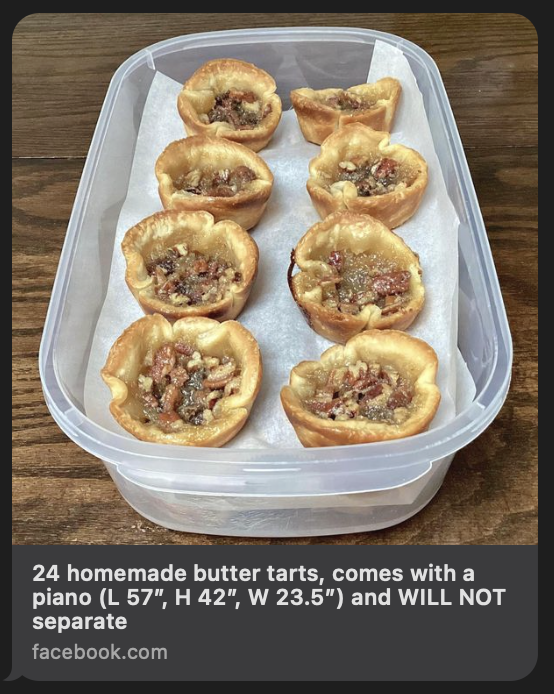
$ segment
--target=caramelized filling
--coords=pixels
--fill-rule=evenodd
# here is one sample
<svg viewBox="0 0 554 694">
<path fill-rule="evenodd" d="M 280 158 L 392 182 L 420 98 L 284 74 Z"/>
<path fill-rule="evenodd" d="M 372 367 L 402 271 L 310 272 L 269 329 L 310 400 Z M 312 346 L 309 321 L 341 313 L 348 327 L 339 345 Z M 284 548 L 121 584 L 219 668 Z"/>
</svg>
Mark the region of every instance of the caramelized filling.
<svg viewBox="0 0 554 694">
<path fill-rule="evenodd" d="M 166 251 L 164 255 L 153 260 L 147 265 L 148 274 L 154 278 L 154 289 L 158 298 L 175 306 L 191 306 L 215 303 L 223 299 L 231 284 L 241 282 L 242 276 L 230 263 L 216 255 L 208 256 L 196 251 L 189 250 L 183 242 Z"/>
<path fill-rule="evenodd" d="M 319 417 L 336 421 L 359 420 L 367 419 L 372 421 L 391 424 L 402 424 L 410 415 L 410 409 L 414 395 L 412 384 L 391 367 L 359 361 L 353 365 L 335 368 L 328 372 L 323 370 L 316 374 L 316 388 L 312 397 L 305 400 L 304 404 L 308 410 Z"/>
<path fill-rule="evenodd" d="M 375 102 L 368 101 L 356 94 L 346 90 L 333 95 L 326 97 L 324 101 L 325 105 L 326 105 L 339 110 L 346 111 L 365 110 L 373 107 Z"/>
<path fill-rule="evenodd" d="M 401 184 L 399 163 L 392 159 L 386 157 L 370 160 L 357 158 L 353 161 L 343 161 L 339 163 L 336 182 L 349 181 L 355 185 L 359 196 L 383 195 L 394 190 Z"/>
<path fill-rule="evenodd" d="M 143 409 L 143 422 L 155 424 L 166 430 L 174 428 L 176 423 L 181 422 L 194 425 L 204 425 L 214 420 L 214 407 L 220 399 L 236 393 L 240 389 L 241 371 L 234 358 L 226 356 L 221 359 L 201 354 L 194 346 L 183 342 L 168 343 L 162 345 L 154 354 L 151 366 L 145 366 L 138 378 L 136 390 Z"/>
<path fill-rule="evenodd" d="M 254 129 L 271 111 L 271 107 L 268 103 L 263 109 L 261 102 L 255 94 L 251 91 L 244 91 L 231 89 L 216 96 L 214 105 L 202 120 L 208 123 L 221 122 L 225 122 L 231 125 L 237 130 Z"/>
<path fill-rule="evenodd" d="M 373 254 L 365 253 L 356 254 L 349 250 L 334 250 L 325 260 L 329 267 L 329 273 L 318 279 L 323 292 L 322 305 L 355 316 L 368 304 L 376 305 L 382 309 L 382 314 L 386 315 L 397 311 L 410 300 L 410 287 L 411 271 L 400 270 L 394 265 Z"/>
<path fill-rule="evenodd" d="M 224 169 L 209 173 L 200 171 L 196 169 L 183 174 L 174 180 L 174 187 L 178 190 L 197 195 L 216 197 L 232 197 L 242 190 L 248 183 L 256 179 L 256 175 L 254 171 L 246 166 L 239 166 L 234 169 Z"/>
</svg>

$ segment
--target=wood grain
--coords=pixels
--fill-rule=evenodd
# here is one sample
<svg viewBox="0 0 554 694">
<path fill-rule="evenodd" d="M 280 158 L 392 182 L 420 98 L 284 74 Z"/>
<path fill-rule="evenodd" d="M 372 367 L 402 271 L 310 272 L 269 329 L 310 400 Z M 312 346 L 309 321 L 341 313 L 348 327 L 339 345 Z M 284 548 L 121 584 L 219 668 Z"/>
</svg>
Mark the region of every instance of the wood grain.
<svg viewBox="0 0 554 694">
<path fill-rule="evenodd" d="M 537 520 L 537 35 L 529 21 L 516 14 L 170 14 L 39 14 L 26 17 L 15 30 L 13 42 L 13 542 L 20 544 L 98 543 L 103 544 L 347 544 L 528 544 L 537 542 Z M 294 25 L 363 26 L 397 33 L 423 46 L 438 61 L 460 130 L 487 227 L 514 338 L 514 372 L 509 398 L 496 421 L 480 438 L 457 455 L 437 499 L 413 519 L 385 531 L 333 537 L 286 540 L 255 540 L 193 535 L 166 530 L 140 518 L 119 495 L 101 463 L 69 441 L 52 420 L 43 401 L 37 364 L 38 346 L 65 231 L 90 140 L 111 75 L 124 58 L 146 45 L 177 34 L 226 28 Z"/>
<path fill-rule="evenodd" d="M 267 26 L 349 26 L 371 28 L 398 34 L 420 45 L 432 55 L 439 65 L 457 116 L 463 141 L 474 147 L 485 145 L 505 145 L 507 133 L 511 145 L 537 144 L 537 36 L 533 25 L 523 17 L 513 14 L 448 14 L 432 15 L 397 13 L 375 14 L 267 14 L 263 13 L 213 14 L 74 14 L 67 16 L 44 13 L 25 18 L 15 30 L 13 45 L 13 116 L 17 126 L 14 130 L 13 156 L 85 156 L 111 76 L 122 61 L 147 45 L 174 36 L 211 30 Z"/>
</svg>

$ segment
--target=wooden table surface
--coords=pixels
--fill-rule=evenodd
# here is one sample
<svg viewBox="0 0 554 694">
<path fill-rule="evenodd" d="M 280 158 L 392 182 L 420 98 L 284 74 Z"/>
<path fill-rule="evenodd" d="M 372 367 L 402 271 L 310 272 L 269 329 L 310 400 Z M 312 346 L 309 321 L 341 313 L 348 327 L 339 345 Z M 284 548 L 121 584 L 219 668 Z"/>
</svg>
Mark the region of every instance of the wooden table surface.
<svg viewBox="0 0 554 694">
<path fill-rule="evenodd" d="M 474 14 L 124 14 L 33 14 L 16 26 L 13 42 L 13 542 L 20 544 L 195 544 L 336 543 L 359 544 L 533 544 L 537 537 L 537 141 L 538 118 L 537 35 L 534 26 L 520 14 Z M 185 534 L 167 530 L 141 519 L 121 498 L 102 464 L 70 441 L 54 423 L 43 400 L 37 365 L 40 337 L 68 221 L 90 141 L 111 76 L 122 61 L 140 48 L 168 37 L 211 30 L 279 25 L 314 25 L 366 27 L 395 33 L 419 44 L 438 62 L 455 114 L 482 209 L 509 316 L 515 348 L 513 378 L 509 398 L 495 422 L 476 441 L 457 454 L 441 491 L 425 511 L 397 527 L 374 533 L 291 540 L 253 540 Z"/>
</svg>

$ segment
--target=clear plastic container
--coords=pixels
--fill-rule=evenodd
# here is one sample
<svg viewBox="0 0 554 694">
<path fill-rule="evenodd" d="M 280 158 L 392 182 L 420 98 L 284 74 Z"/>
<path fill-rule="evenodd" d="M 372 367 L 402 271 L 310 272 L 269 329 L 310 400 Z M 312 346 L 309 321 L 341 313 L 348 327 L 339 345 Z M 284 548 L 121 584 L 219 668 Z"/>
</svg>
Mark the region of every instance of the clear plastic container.
<svg viewBox="0 0 554 694">
<path fill-rule="evenodd" d="M 508 324 L 486 233 L 457 128 L 437 66 L 427 53 L 416 45 L 390 34 L 353 28 L 282 28 L 216 32 L 175 38 L 150 46 L 124 61 L 112 79 L 93 138 L 68 227 L 41 344 L 40 371 L 46 403 L 59 426 L 77 444 L 103 461 L 126 501 L 149 520 L 176 530 L 239 536 L 308 536 L 379 529 L 404 521 L 425 506 L 439 489 L 455 453 L 478 436 L 493 420 L 505 400 L 511 376 L 512 348 Z M 179 448 L 135 441 L 101 428 L 85 416 L 83 405 L 84 379 L 94 328 L 106 293 L 118 214 L 125 198 L 135 142 L 144 104 L 156 69 L 181 82 L 209 58 L 234 57 L 252 62 L 274 75 L 286 109 L 290 89 L 307 85 L 316 89 L 331 85 L 346 87 L 366 80 L 374 42 L 378 39 L 400 47 L 410 63 L 421 90 L 447 188 L 461 222 L 459 232 L 459 347 L 478 389 L 473 403 L 447 424 L 409 439 L 340 448 L 258 450 Z M 79 277 L 85 271 L 98 277 L 94 294 L 80 286 Z M 117 120 L 130 124 L 125 138 L 116 136 L 111 125 Z"/>
</svg>

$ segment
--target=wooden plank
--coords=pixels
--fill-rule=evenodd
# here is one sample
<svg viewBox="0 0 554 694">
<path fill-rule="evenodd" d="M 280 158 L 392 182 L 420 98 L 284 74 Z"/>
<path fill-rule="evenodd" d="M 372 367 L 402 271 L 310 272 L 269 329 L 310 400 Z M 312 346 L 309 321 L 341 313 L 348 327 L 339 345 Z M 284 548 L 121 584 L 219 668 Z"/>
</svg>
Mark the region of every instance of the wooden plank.
<svg viewBox="0 0 554 694">
<path fill-rule="evenodd" d="M 86 480 L 19 477 L 14 480 L 14 541 L 18 544 L 288 544 L 529 544 L 536 539 L 536 513 L 531 487 L 525 496 L 517 494 L 518 485 L 524 486 L 527 481 L 527 471 L 499 488 L 497 481 L 505 473 L 502 465 L 490 467 L 491 458 L 483 459 L 478 467 L 460 456 L 456 459 L 443 487 L 431 504 L 413 519 L 393 528 L 378 532 L 318 538 L 272 539 L 237 538 L 180 533 L 160 527 L 140 517 L 122 500 L 110 479 L 92 479 Z M 487 444 L 486 435 L 481 438 L 484 453 Z M 492 500 L 491 483 L 496 491 Z"/>
</svg>

